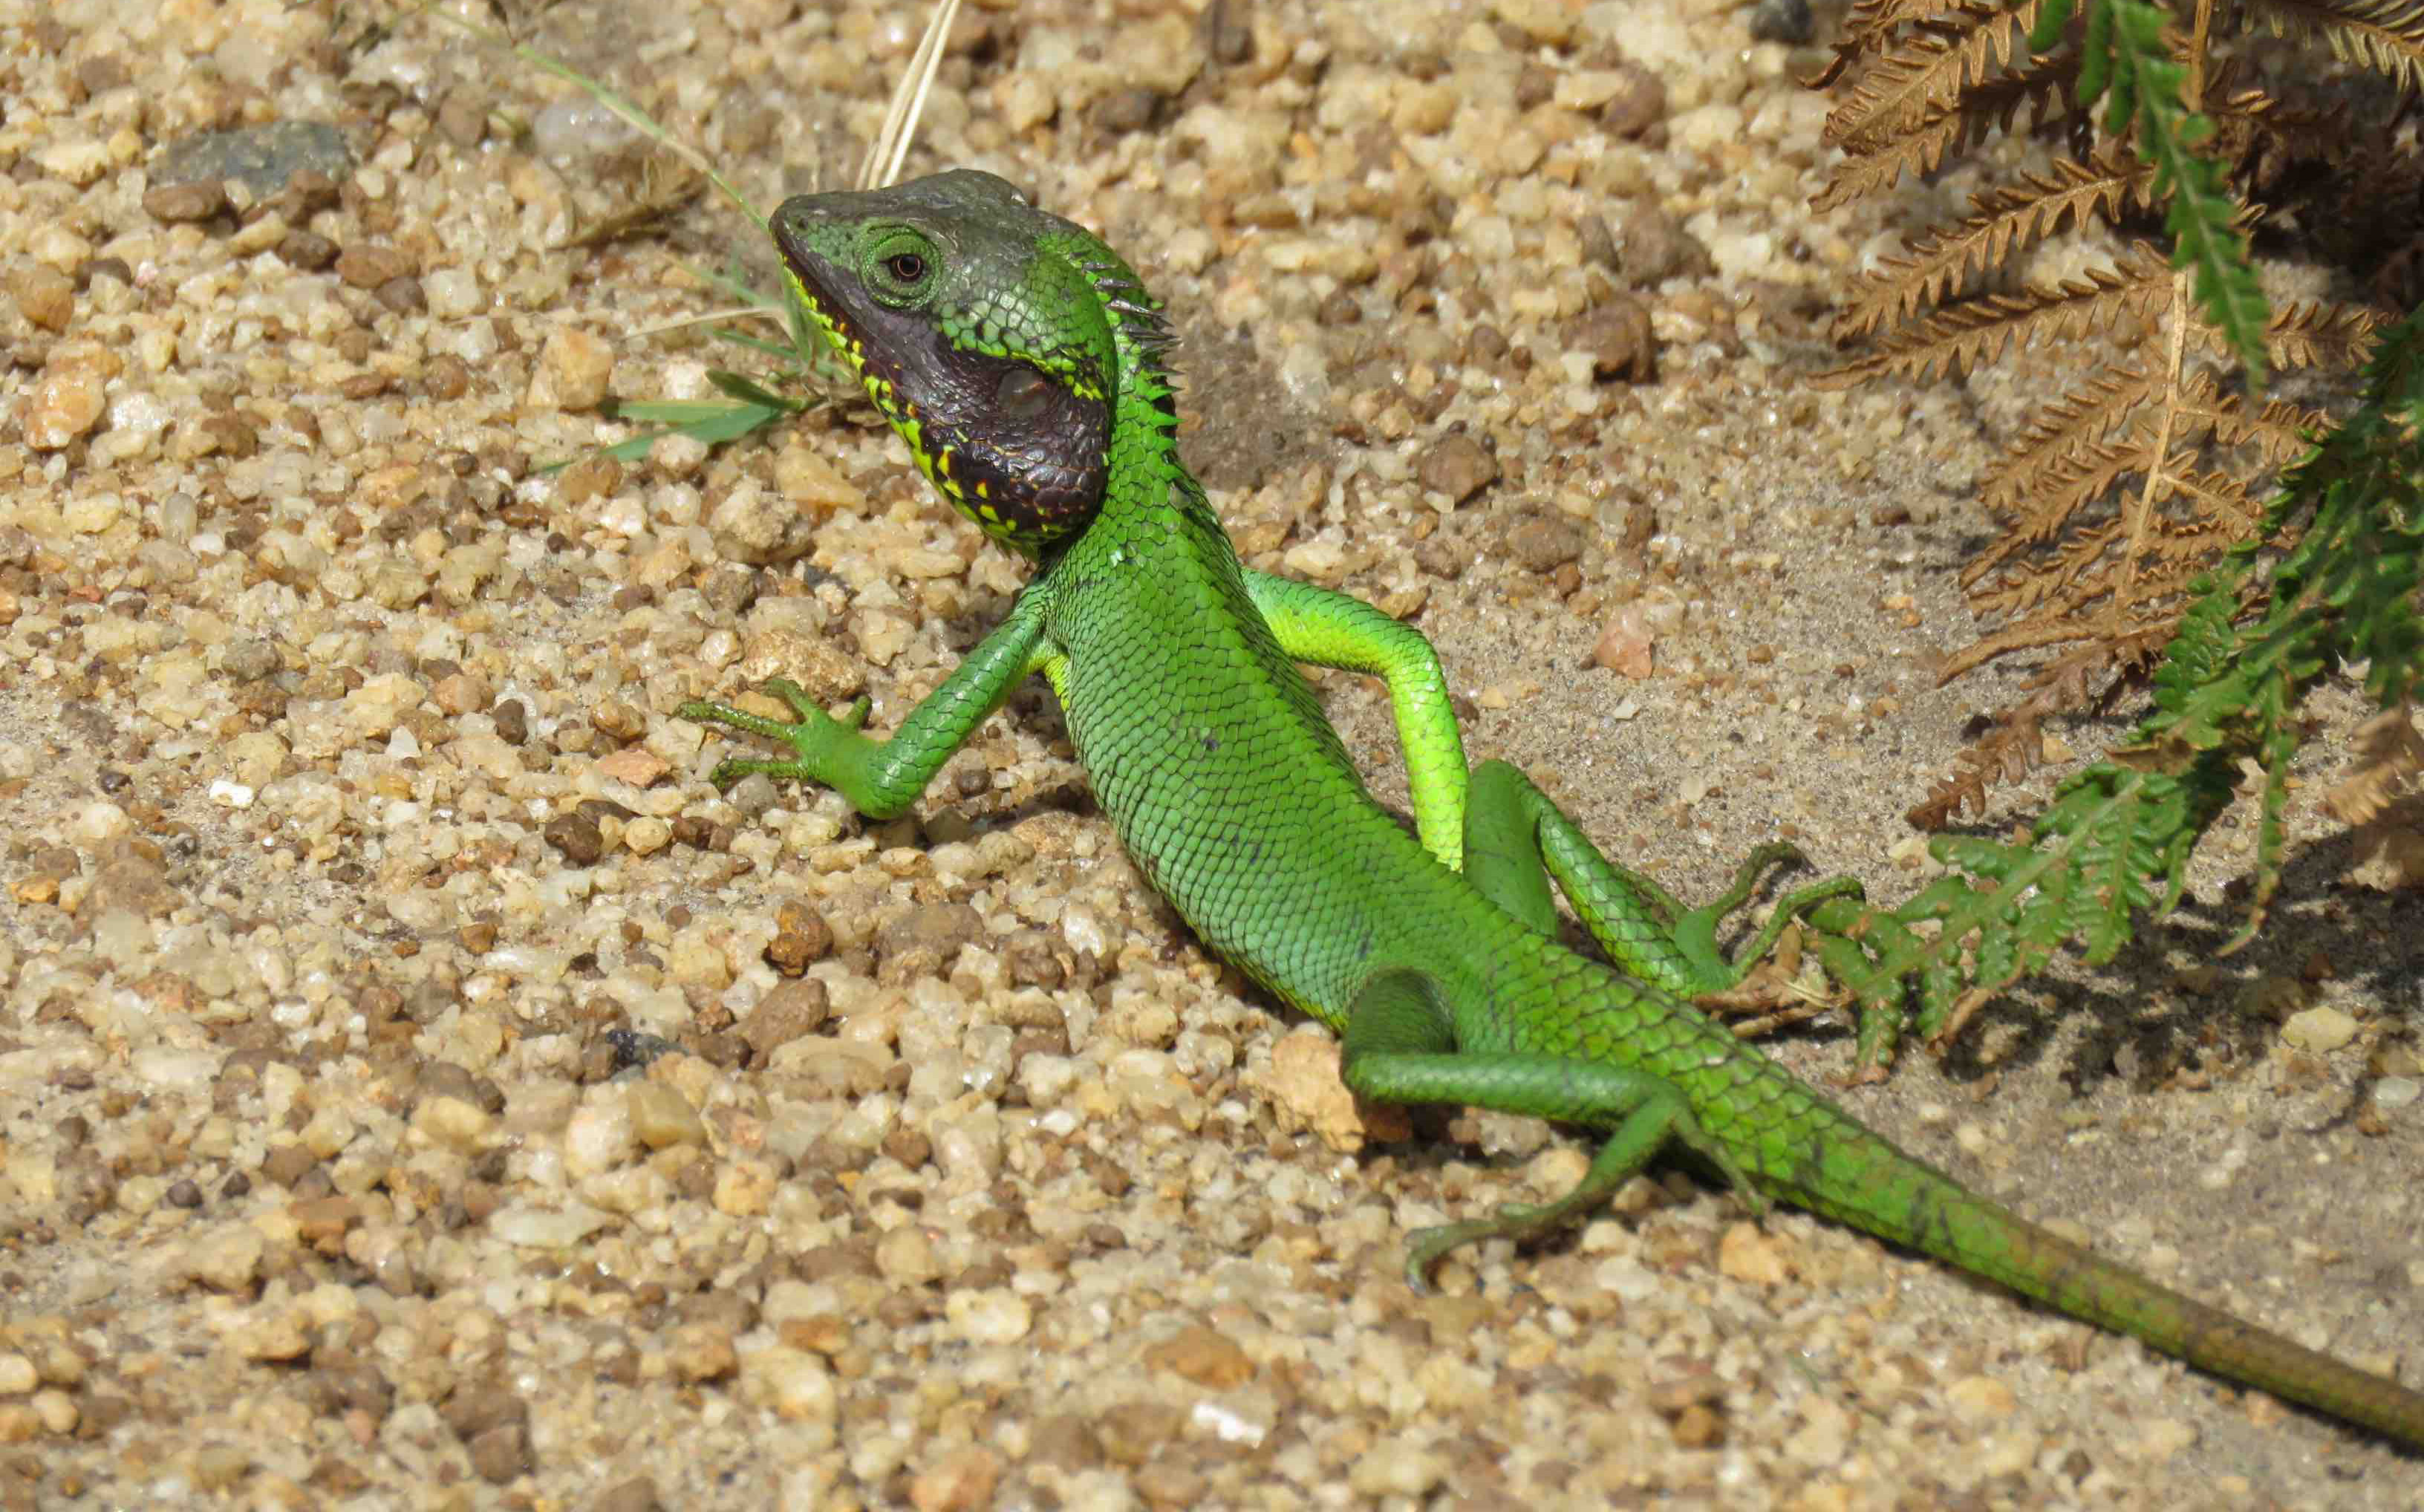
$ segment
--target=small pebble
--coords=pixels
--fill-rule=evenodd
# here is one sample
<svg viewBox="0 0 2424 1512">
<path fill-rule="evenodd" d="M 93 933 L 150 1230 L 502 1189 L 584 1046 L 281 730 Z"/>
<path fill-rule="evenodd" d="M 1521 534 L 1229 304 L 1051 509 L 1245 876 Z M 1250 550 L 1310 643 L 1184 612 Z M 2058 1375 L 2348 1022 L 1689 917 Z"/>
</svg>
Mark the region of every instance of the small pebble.
<svg viewBox="0 0 2424 1512">
<path fill-rule="evenodd" d="M 1471 436 L 1458 435 L 1446 438 L 1427 450 L 1416 464 L 1416 474 L 1424 489 L 1446 496 L 1451 504 L 1462 503 L 1500 476 L 1496 460 Z"/>
<path fill-rule="evenodd" d="M 2294 1048 L 2319 1054 L 2339 1049 L 2351 1042 L 2357 1034 L 2359 1027 L 2355 1019 L 2341 1010 L 2329 1007 L 2317 1007 L 2294 1012 L 2284 1022 L 2281 1032 L 2282 1042 Z"/>
<path fill-rule="evenodd" d="M 951 1292 L 946 1301 L 946 1319 L 954 1331 L 970 1342 L 981 1345 L 1002 1345 L 1015 1342 L 1027 1335 L 1034 1318 L 1031 1304 L 1006 1288 Z"/>
<path fill-rule="evenodd" d="M 82 368 L 46 374 L 33 382 L 24 403 L 23 434 L 25 444 L 40 452 L 57 451 L 92 429 L 104 414 L 106 377 L 100 372 Z"/>
<path fill-rule="evenodd" d="M 715 1380 L 733 1374 L 740 1365 L 730 1330 L 714 1324 L 686 1324 L 676 1329 L 667 1342 L 666 1358 L 678 1379 L 695 1384 Z"/>
<path fill-rule="evenodd" d="M 753 1397 L 788 1422 L 821 1425 L 828 1430 L 821 1441 L 831 1442 L 830 1431 L 837 1417 L 839 1399 L 832 1375 L 820 1355 L 780 1346 L 757 1350 L 742 1359 L 742 1382 Z M 813 1436 L 806 1442 L 820 1441 Z"/>
<path fill-rule="evenodd" d="M 634 1083 L 628 1091 L 630 1124 L 634 1136 L 650 1150 L 660 1150 L 675 1145 L 707 1146 L 708 1129 L 694 1107 L 674 1088 L 651 1080 Z"/>
<path fill-rule="evenodd" d="M 485 1142 L 495 1122 L 487 1112 L 458 1096 L 424 1097 L 414 1112 L 412 1127 L 437 1143 L 464 1153 L 476 1152 Z"/>
</svg>

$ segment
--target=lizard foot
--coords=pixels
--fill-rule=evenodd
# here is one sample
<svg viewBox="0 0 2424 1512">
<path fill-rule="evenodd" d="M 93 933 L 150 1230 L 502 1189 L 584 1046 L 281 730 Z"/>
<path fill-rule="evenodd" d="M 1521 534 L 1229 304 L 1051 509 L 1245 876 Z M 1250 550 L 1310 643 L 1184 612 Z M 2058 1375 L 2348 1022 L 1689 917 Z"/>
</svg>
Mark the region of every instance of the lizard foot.
<svg viewBox="0 0 2424 1512">
<path fill-rule="evenodd" d="M 1708 992 L 1722 993 L 1738 987 L 1775 948 L 1785 930 L 1808 912 L 1833 899 L 1863 897 L 1861 882 L 1848 875 L 1828 878 L 1786 895 L 1775 906 L 1762 929 L 1736 955 L 1729 959 L 1716 943 L 1716 930 L 1728 915 L 1744 906 L 1756 890 L 1762 875 L 1772 867 L 1807 865 L 1806 858 L 1796 847 L 1781 841 L 1757 846 L 1743 862 L 1727 890 L 1700 908 L 1685 910 L 1662 893 L 1657 896 L 1671 911 L 1670 937 Z"/>
<path fill-rule="evenodd" d="M 788 679 L 776 678 L 763 685 L 763 692 L 788 705 L 796 718 L 789 722 L 768 718 L 727 705 L 706 701 L 688 701 L 675 712 L 682 719 L 719 724 L 790 744 L 799 755 L 797 760 L 730 759 L 717 765 L 709 779 L 720 790 L 751 774 L 829 783 L 826 757 L 835 750 L 840 737 L 855 735 L 866 724 L 871 707 L 870 699 L 861 694 L 839 720 L 830 715 L 803 689 Z"/>
</svg>

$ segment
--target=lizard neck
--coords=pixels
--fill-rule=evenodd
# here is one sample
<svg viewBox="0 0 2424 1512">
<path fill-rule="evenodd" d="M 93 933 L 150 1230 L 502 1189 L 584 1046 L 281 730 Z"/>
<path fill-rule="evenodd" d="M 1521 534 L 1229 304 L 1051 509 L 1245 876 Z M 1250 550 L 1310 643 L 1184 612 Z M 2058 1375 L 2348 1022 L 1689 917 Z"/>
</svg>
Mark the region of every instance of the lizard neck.
<svg viewBox="0 0 2424 1512">
<path fill-rule="evenodd" d="M 1124 396 L 1110 446 L 1103 506 L 1086 534 L 1089 538 L 1118 548 L 1132 560 L 1142 552 L 1188 557 L 1215 576 L 1235 576 L 1238 569 L 1232 544 L 1202 486 L 1179 455 L 1174 434 L 1175 421 L 1165 386 L 1158 401 Z"/>
<path fill-rule="evenodd" d="M 1091 242 L 1071 260 L 1082 269 L 1108 319 L 1114 351 L 1113 412 L 1102 506 L 1083 536 L 1140 548 L 1180 524 L 1226 543 L 1226 537 L 1201 487 L 1181 461 L 1175 440 L 1178 420 L 1175 381 L 1166 358 L 1173 337 L 1155 300 L 1129 267 L 1099 244 Z"/>
<path fill-rule="evenodd" d="M 1151 522 L 1172 509 L 1210 514 L 1201 487 L 1186 468 L 1176 447 L 1174 401 L 1167 375 L 1154 369 L 1123 373 L 1118 408 L 1110 441 L 1104 501 L 1097 525 L 1108 524 L 1122 534 Z"/>
<path fill-rule="evenodd" d="M 1228 559 L 1234 573 L 1234 559 L 1225 532 L 1201 485 L 1179 455 L 1174 383 L 1156 346 L 1131 352 L 1123 345 L 1118 405 L 1109 449 L 1104 504 L 1090 534 L 1101 533 L 1132 550 L 1184 539 L 1195 542 L 1194 555 Z"/>
</svg>

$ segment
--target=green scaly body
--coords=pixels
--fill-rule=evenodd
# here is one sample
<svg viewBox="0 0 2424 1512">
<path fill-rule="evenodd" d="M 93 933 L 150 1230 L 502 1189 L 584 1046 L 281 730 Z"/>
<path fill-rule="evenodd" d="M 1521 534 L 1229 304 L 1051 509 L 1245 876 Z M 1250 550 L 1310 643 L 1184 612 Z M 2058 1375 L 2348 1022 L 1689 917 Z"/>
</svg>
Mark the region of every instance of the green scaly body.
<svg viewBox="0 0 2424 1512">
<path fill-rule="evenodd" d="M 1029 207 L 997 178 L 963 171 L 878 192 L 805 197 L 784 205 L 774 225 L 799 298 L 949 499 L 1041 567 L 1006 621 L 884 742 L 856 734 L 867 706 L 837 722 L 787 684 L 794 723 L 699 704 L 684 712 L 790 741 L 796 761 L 726 763 L 718 782 L 756 770 L 830 783 L 871 818 L 901 813 L 984 717 L 1030 672 L 1049 677 L 1095 791 L 1130 853 L 1207 944 L 1290 1004 L 1342 1031 L 1346 1080 L 1369 1098 L 1464 1103 L 1598 1126 L 1611 1133 L 1581 1187 L 1557 1202 L 1417 1235 L 1409 1275 L 1463 1241 L 1539 1233 L 1587 1212 L 1671 1142 L 1695 1153 L 1751 1196 L 1786 1201 L 1941 1258 L 2227 1377 L 2424 1445 L 2424 1397 L 2198 1303 L 2040 1230 L 1901 1151 L 1682 999 L 1734 974 L 1689 933 L 1662 930 L 1643 902 L 1655 889 L 1609 863 L 1519 772 L 1491 762 L 1469 776 L 1435 659 L 1419 634 L 1348 597 L 1245 570 L 1174 447 L 1175 409 L 1155 308 L 1126 266 L 1083 230 Z M 1385 676 L 1405 741 L 1419 841 L 1373 803 L 1297 666 L 1302 661 Z M 1545 872 L 1554 876 L 1626 976 L 1558 945 Z"/>
</svg>

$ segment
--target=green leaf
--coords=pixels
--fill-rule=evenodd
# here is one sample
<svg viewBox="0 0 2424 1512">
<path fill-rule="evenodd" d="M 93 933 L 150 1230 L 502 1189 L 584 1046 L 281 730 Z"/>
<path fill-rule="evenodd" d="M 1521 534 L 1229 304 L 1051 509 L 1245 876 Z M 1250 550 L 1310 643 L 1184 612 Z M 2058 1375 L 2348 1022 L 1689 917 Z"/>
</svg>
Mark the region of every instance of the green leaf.
<svg viewBox="0 0 2424 1512">
<path fill-rule="evenodd" d="M 708 375 L 711 384 L 721 391 L 743 403 L 794 414 L 805 407 L 804 402 L 790 400 L 772 392 L 743 375 L 724 370 L 710 370 Z"/>
<path fill-rule="evenodd" d="M 616 417 L 660 426 L 598 449 L 600 454 L 627 463 L 643 461 L 656 441 L 667 436 L 683 435 L 710 446 L 741 438 L 802 409 L 803 405 L 757 390 L 763 400 L 631 401 L 616 406 Z M 550 464 L 543 470 L 552 470 L 570 464 L 569 459 Z M 742 388 L 755 390 L 743 380 L 738 380 Z"/>
<path fill-rule="evenodd" d="M 710 328 L 710 334 L 717 339 L 752 350 L 790 367 L 802 367 L 798 353 L 789 346 L 758 338 L 729 327 L 717 326 Z"/>
<path fill-rule="evenodd" d="M 2087 0 L 2088 8 L 2078 79 L 2076 107 L 2084 114 L 2104 94 L 2113 74 L 2112 41 L 2114 0 Z"/>
<path fill-rule="evenodd" d="M 2193 270 L 2193 291 L 2202 312 L 2243 368 L 2251 390 L 2260 392 L 2264 380 L 2269 308 L 2251 265 L 2247 238 L 2238 228 L 2241 210 L 2220 164 L 2195 151 L 2215 131 L 2209 119 L 2189 110 L 2183 95 L 2187 74 L 2164 39 L 2169 13 L 2145 0 L 2092 0 L 2091 39 L 2099 14 L 2110 18 L 2104 29 L 2111 71 L 2110 103 L 2103 121 L 2107 132 L 2120 137 L 2134 132 L 2138 149 L 2155 167 L 2153 193 L 2167 199 L 2166 222 L 2173 242 L 2173 266 Z M 2081 76 L 2083 99 L 2091 68 L 2101 58 L 2093 41 Z"/>
<path fill-rule="evenodd" d="M 2049 52 L 2059 43 L 2074 11 L 2073 0 L 2044 0 L 2035 22 L 2027 38 L 2031 50 L 2035 53 Z"/>
</svg>

